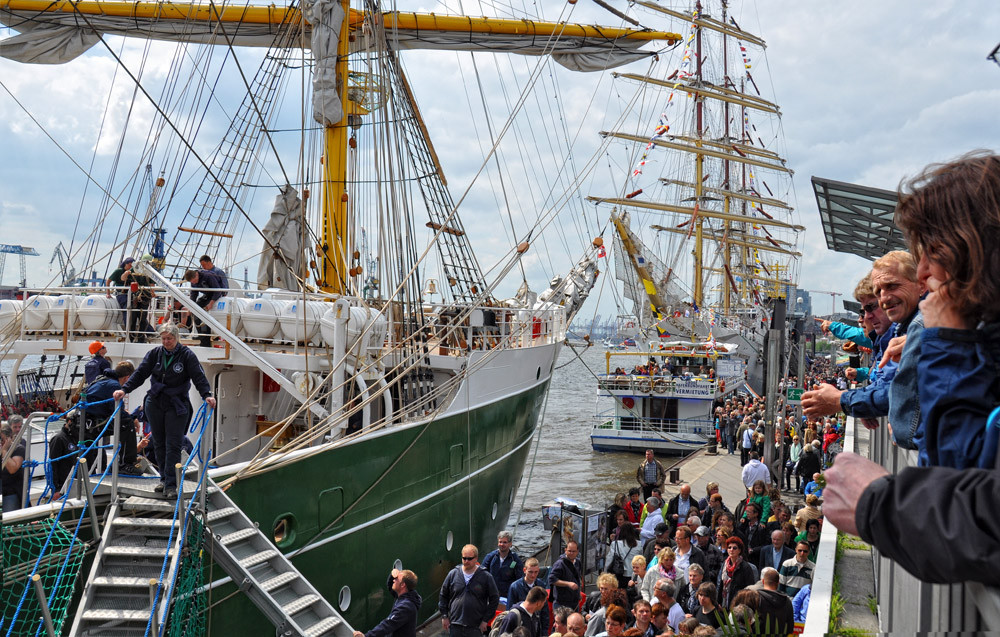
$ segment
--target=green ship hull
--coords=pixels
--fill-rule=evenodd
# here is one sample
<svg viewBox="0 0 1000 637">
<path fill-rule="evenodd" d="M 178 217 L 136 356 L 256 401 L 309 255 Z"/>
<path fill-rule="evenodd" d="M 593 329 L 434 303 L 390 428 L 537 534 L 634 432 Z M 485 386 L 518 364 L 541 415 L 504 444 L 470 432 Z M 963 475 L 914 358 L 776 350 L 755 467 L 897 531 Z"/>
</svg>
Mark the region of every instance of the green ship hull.
<svg viewBox="0 0 1000 637">
<path fill-rule="evenodd" d="M 238 481 L 227 493 L 265 532 L 283 519 L 291 522 L 279 547 L 287 554 L 295 552 L 292 562 L 357 630 L 367 631 L 388 614 L 393 600 L 384 583 L 396 561 L 419 575 L 419 591 L 425 600 L 419 617 L 422 622 L 436 612 L 438 591 L 448 571 L 460 562 L 461 546 L 471 542 L 480 547 L 481 557 L 495 546 L 496 534 L 505 527 L 547 391 L 548 379 L 528 390 L 487 405 L 426 423 L 395 429 L 305 458 L 263 474 Z M 209 635 L 273 635 L 274 627 L 231 582 L 221 583 L 224 573 L 217 567 L 209 567 Z"/>
</svg>

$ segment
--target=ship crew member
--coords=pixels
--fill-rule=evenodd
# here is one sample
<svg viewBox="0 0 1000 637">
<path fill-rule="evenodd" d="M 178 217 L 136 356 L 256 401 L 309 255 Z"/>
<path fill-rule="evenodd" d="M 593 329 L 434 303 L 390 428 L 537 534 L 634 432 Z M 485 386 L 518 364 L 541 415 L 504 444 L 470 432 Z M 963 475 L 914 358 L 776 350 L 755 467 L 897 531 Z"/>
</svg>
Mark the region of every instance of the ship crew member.
<svg viewBox="0 0 1000 637">
<path fill-rule="evenodd" d="M 201 269 L 196 270 L 187 270 L 183 277 L 184 281 L 190 282 L 192 288 L 202 288 L 192 290 L 189 297 L 201 307 L 207 310 L 212 310 L 217 300 L 225 295 L 222 279 L 212 271 Z M 205 347 L 210 346 L 209 330 L 201 322 L 198 318 L 192 316 L 193 325 L 200 334 L 199 338 L 200 346 Z M 185 311 L 185 322 L 188 315 Z"/>
<path fill-rule="evenodd" d="M 108 284 L 118 289 L 125 287 L 125 291 L 118 293 L 116 298 L 120 307 L 124 313 L 126 328 L 129 333 L 138 337 L 139 333 L 151 333 L 152 329 L 146 318 L 146 312 L 150 305 L 153 294 L 151 289 L 153 282 L 149 277 L 136 273 L 133 267 L 135 259 L 128 257 L 120 265 L 108 278 Z M 152 256 L 144 255 L 143 261 L 151 260 Z"/>
<path fill-rule="evenodd" d="M 150 350 L 128 381 L 113 396 L 117 400 L 139 387 L 149 378 L 150 386 L 145 398 L 144 411 L 150 424 L 156 457 L 163 460 L 161 467 L 161 482 L 154 490 L 165 494 L 168 498 L 177 496 L 174 466 L 179 463 L 183 437 L 193 414 L 189 393 L 192 381 L 204 401 L 214 410 L 216 403 L 202 366 L 193 352 L 178 341 L 178 328 L 172 323 L 164 323 L 159 329 L 162 345 Z"/>
<path fill-rule="evenodd" d="M 438 606 L 442 616 L 442 626 L 453 637 L 481 637 L 486 630 L 489 621 L 493 620 L 499 601 L 499 594 L 493 577 L 477 563 L 478 548 L 470 543 L 463 547 L 461 552 L 462 564 L 457 566 L 448 573 L 441 587 Z"/>
<path fill-rule="evenodd" d="M 103 377 L 91 384 L 86 390 L 88 403 L 99 403 L 88 407 L 86 414 L 88 419 L 87 428 L 96 435 L 103 429 L 106 422 L 113 414 L 115 409 L 115 402 L 100 402 L 112 398 L 128 380 L 134 371 L 134 365 L 129 361 L 122 361 L 116 365 L 114 369 L 104 372 Z M 122 446 L 120 461 L 120 473 L 127 475 L 141 475 L 142 471 L 137 465 L 137 444 L 133 417 L 127 412 L 123 412 L 120 419 L 119 434 Z"/>
<path fill-rule="evenodd" d="M 214 265 L 211 257 L 206 254 L 199 257 L 199 262 L 203 270 L 213 273 L 219 280 L 223 289 L 228 291 L 229 287 L 228 277 L 222 269 Z"/>
<path fill-rule="evenodd" d="M 483 561 L 482 568 L 486 569 L 493 577 L 497 586 L 500 596 L 506 598 L 511 584 L 522 577 L 524 569 L 524 562 L 517 553 L 511 551 L 512 535 L 509 531 L 504 530 L 498 534 L 497 543 L 498 548 L 488 554 Z"/>
<path fill-rule="evenodd" d="M 53 493 L 52 500 L 59 500 L 63 494 L 62 489 L 74 466 L 78 460 L 78 445 L 79 435 L 78 420 L 79 416 L 77 411 L 67 415 L 63 427 L 49 440 L 49 455 L 52 473 L 52 485 Z M 97 450 L 93 449 L 87 455 L 88 463 L 91 467 L 96 459 Z"/>
<path fill-rule="evenodd" d="M 643 491 L 643 502 L 647 501 L 652 494 L 652 489 L 655 487 L 662 489 L 666 478 L 666 471 L 662 463 L 654 459 L 653 452 L 650 448 L 645 451 L 645 461 L 639 465 L 636 474 L 636 479 Z"/>
<path fill-rule="evenodd" d="M 372 629 L 365 633 L 354 631 L 354 637 L 415 637 L 418 611 L 422 603 L 422 598 L 416 590 L 417 582 L 417 575 L 409 570 L 400 570 L 393 568 L 387 583 L 395 600 L 389 616 Z"/>
<path fill-rule="evenodd" d="M 106 358 L 107 349 L 102 341 L 95 340 L 89 345 L 88 350 L 92 355 L 91 359 L 87 361 L 84 371 L 84 382 L 88 386 L 99 378 L 105 371 L 110 370 L 112 366 L 110 359 Z"/>
</svg>

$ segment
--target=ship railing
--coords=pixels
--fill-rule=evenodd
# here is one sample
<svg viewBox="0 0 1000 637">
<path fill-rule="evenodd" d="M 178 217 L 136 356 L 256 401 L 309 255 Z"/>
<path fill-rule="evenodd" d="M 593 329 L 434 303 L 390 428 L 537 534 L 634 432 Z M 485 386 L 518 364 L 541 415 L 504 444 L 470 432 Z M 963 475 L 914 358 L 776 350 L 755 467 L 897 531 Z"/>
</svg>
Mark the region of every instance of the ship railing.
<svg viewBox="0 0 1000 637">
<path fill-rule="evenodd" d="M 705 377 L 694 377 L 688 378 L 682 377 L 631 375 L 612 375 L 598 375 L 599 396 L 637 396 L 714 398 L 718 387 L 716 380 Z"/>
<path fill-rule="evenodd" d="M 874 578 L 880 633 L 889 634 L 993 634 L 1000 631 L 1000 589 L 986 586 L 978 582 L 948 585 L 927 583 L 919 580 L 872 547 Z M 823 559 L 825 542 L 830 571 L 821 573 L 818 560 L 804 634 L 816 634 L 827 631 L 831 604 L 837 530 L 831 524 L 825 524 L 821 537 L 819 559 Z M 893 441 L 884 420 L 878 428 L 868 431 L 868 457 L 894 474 L 905 468 L 917 466 L 917 451 L 899 448 Z M 863 444 L 855 445 L 856 421 L 852 418 L 847 418 L 844 448 L 864 454 Z"/>
<path fill-rule="evenodd" d="M 49 296 L 50 306 L 36 313 L 47 312 L 47 321 L 32 320 L 30 329 L 23 310 L 18 322 L 20 338 L 48 338 L 62 341 L 64 351 L 69 342 L 99 338 L 129 341 L 147 339 L 153 336 L 157 327 L 167 320 L 188 322 L 191 338 L 199 336 L 182 309 L 160 286 L 147 286 L 152 295 L 147 305 L 135 306 L 136 292 L 127 286 L 101 287 L 56 287 L 24 290 L 27 304 L 36 296 Z M 565 340 L 569 327 L 565 307 L 530 309 L 495 306 L 459 306 L 443 304 L 424 305 L 424 325 L 400 331 L 389 315 L 386 345 L 392 348 L 396 332 L 429 343 L 443 354 L 461 355 L 474 350 L 528 347 L 557 343 Z M 225 292 L 225 298 L 267 299 L 278 302 L 327 302 L 334 298 L 327 294 L 274 291 L 249 291 L 230 287 Z M 291 338 L 280 328 L 281 320 L 275 320 L 276 330 L 269 336 L 251 336 L 244 328 L 235 332 L 247 342 L 263 345 L 293 346 L 293 353 L 310 345 L 322 346 L 319 329 L 311 330 L 309 343 Z M 95 316 L 97 312 L 119 314 L 95 329 L 85 328 L 80 316 Z M 114 300 L 111 307 L 105 302 L 98 308 L 84 307 L 83 297 L 101 297 Z M 227 311 L 223 324 L 238 318 Z M 215 292 L 219 289 L 189 288 L 193 291 Z M 361 305 L 361 301 L 349 300 L 354 304 Z M 182 337 L 189 335 L 182 328 Z"/>
<path fill-rule="evenodd" d="M 569 328 L 565 308 L 522 309 L 491 306 L 465 306 L 459 307 L 435 304 L 424 306 L 427 334 L 426 341 L 431 344 L 433 353 L 444 355 L 463 355 L 471 351 L 483 351 L 501 348 L 523 348 L 556 343 L 565 340 Z"/>
<path fill-rule="evenodd" d="M 705 434 L 714 433 L 714 421 L 709 418 L 688 418 L 684 419 L 654 418 L 645 417 L 635 414 L 621 414 L 612 409 L 604 411 L 595 415 L 594 419 L 598 421 L 594 428 L 600 430 L 609 430 L 616 429 L 641 432 L 684 434 Z"/>
</svg>

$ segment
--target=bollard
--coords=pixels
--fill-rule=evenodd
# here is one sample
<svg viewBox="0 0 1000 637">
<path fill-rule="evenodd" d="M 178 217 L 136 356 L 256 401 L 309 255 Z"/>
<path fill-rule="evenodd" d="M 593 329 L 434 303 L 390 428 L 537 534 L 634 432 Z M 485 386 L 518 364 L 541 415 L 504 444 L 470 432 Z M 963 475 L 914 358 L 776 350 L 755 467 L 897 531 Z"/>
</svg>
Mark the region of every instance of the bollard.
<svg viewBox="0 0 1000 637">
<path fill-rule="evenodd" d="M 676 484 L 676 483 L 680 482 L 680 470 L 678 467 L 674 467 L 669 470 L 669 479 L 672 484 Z"/>
<path fill-rule="evenodd" d="M 80 466 L 77 471 L 82 471 L 82 480 L 87 506 L 95 541 L 99 541 L 102 535 L 100 529 L 96 512 L 93 501 L 93 497 L 89 477 L 89 468 L 85 456 L 78 459 Z"/>
<path fill-rule="evenodd" d="M 42 613 L 47 635 L 50 637 L 55 637 L 54 625 L 52 619 L 47 599 L 38 574 L 32 575 L 32 581 L 34 588 Z"/>
</svg>

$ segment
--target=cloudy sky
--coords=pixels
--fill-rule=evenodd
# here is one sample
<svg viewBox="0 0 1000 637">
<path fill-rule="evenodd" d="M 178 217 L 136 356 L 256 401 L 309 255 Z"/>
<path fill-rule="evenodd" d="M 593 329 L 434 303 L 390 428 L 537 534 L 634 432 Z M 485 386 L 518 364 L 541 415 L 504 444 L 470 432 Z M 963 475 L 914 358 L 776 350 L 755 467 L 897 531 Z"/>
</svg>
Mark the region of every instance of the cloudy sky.
<svg viewBox="0 0 1000 637">
<path fill-rule="evenodd" d="M 1000 40 L 1000 15 L 994 1 L 936 2 L 888 1 L 827 3 L 775 0 L 758 3 L 730 3 L 742 26 L 767 40 L 766 57 L 755 61 L 755 76 L 781 106 L 786 158 L 795 171 L 792 198 L 806 231 L 800 274 L 801 288 L 849 293 L 868 265 L 866 261 L 826 250 L 809 177 L 817 176 L 891 189 L 929 163 L 948 159 L 975 148 L 999 149 L 1000 67 L 985 58 Z M 530 57 L 500 60 L 488 55 L 405 53 L 404 62 L 456 199 L 472 184 L 462 214 L 483 264 L 499 260 L 532 227 L 533 210 L 559 211 L 545 231 L 532 239 L 548 249 L 530 250 L 524 265 L 536 290 L 580 252 L 585 238 L 599 232 L 605 221 L 581 200 L 600 179 L 616 179 L 629 166 L 601 157 L 588 168 L 600 144 L 596 132 L 614 118 L 615 105 L 625 98 L 605 74 L 574 74 Z M 79 245 L 95 228 L 94 209 L 101 209 L 99 190 L 83 176 L 93 161 L 97 180 L 105 184 L 119 141 L 138 156 L 142 135 L 120 140 L 108 131 L 128 117 L 138 132 L 153 116 L 146 100 L 134 100 L 121 68 L 99 47 L 68 65 L 28 66 L 0 60 L 0 145 L 6 158 L 0 176 L 0 235 L 3 243 L 33 245 L 43 256 L 28 259 L 28 285 L 45 285 L 53 276 L 48 261 L 57 242 Z M 142 72 L 144 85 L 152 88 L 168 74 L 174 47 L 160 44 L 145 55 L 142 44 L 109 38 L 133 73 Z M 536 80 L 535 92 L 558 101 L 555 110 L 532 97 L 524 104 L 502 144 L 503 172 L 489 162 L 483 175 L 473 182 L 491 143 L 517 102 L 523 86 Z M 618 19 L 586 0 L 573 6 L 554 1 L 527 6 L 524 12 L 550 20 L 568 14 L 574 21 L 618 25 Z M 140 159 L 118 166 L 113 196 L 123 201 L 141 200 L 130 176 L 144 164 Z M 234 245 L 224 255 L 238 275 L 245 264 L 254 272 L 253 247 Z M 245 204 L 263 224 L 274 193 L 262 191 Z M 109 249 L 122 216 L 109 215 L 99 232 L 106 238 L 94 255 Z M 503 3 L 464 3 L 476 14 L 506 15 Z M 603 291 L 587 311 L 613 314 L 614 295 Z M 203 149 L 222 126 L 207 118 L 198 136 Z M 654 23 L 649 11 L 633 12 L 644 24 L 676 30 L 683 25 Z M 16 282 L 16 259 L 10 258 L 2 277 L 4 285 Z M 814 295 L 815 311 L 829 312 L 830 297 Z M 401 9 L 443 11 L 442 5 L 399 5 Z M 574 193 L 572 174 L 585 173 L 584 187 Z M 520 273 L 506 286 L 517 288 Z"/>
</svg>

